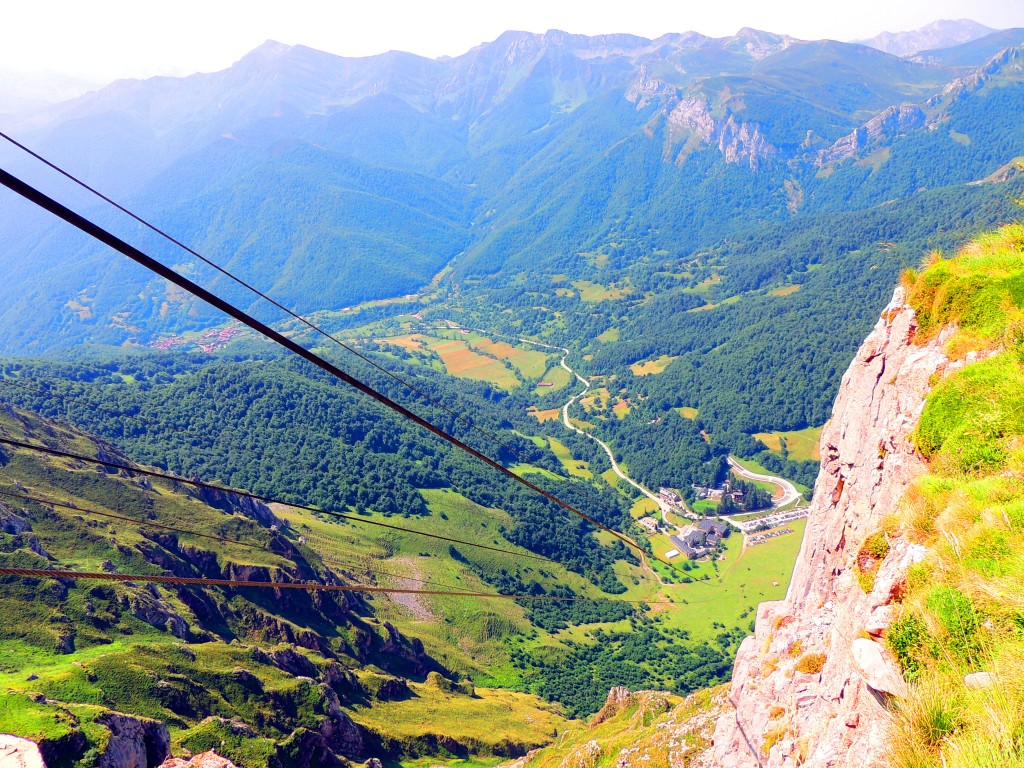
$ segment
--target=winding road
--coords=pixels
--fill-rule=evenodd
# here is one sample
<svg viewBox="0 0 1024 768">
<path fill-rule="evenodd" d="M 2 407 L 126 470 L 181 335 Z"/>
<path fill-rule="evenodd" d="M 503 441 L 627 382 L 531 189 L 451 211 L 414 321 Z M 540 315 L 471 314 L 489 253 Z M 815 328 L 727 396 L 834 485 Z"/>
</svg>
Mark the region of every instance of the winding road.
<svg viewBox="0 0 1024 768">
<path fill-rule="evenodd" d="M 451 330 L 470 330 L 487 336 L 510 339 L 523 343 L 563 352 L 559 365 L 583 385 L 584 389 L 569 399 L 561 408 L 561 419 L 565 427 L 596 442 L 604 451 L 608 457 L 615 474 L 642 494 L 656 503 L 662 514 L 663 521 L 668 525 L 668 519 L 664 516 L 668 512 L 679 514 L 679 508 L 675 507 L 660 496 L 628 476 L 617 461 L 610 446 L 599 438 L 572 423 L 569 413 L 570 408 L 579 401 L 590 391 L 591 383 L 567 364 L 566 360 L 571 351 L 567 348 L 521 337 L 503 335 L 484 329 L 467 329 L 451 320 L 443 319 Z M 774 476 L 755 473 L 745 468 L 729 455 L 728 460 L 731 469 L 738 475 L 746 479 L 766 482 L 782 487 L 783 496 L 773 504 L 773 508 L 777 509 L 791 503 L 800 497 L 800 493 L 790 481 Z M 686 515 L 696 519 L 696 515 L 681 501 L 680 506 Z"/>
<path fill-rule="evenodd" d="M 728 456 L 728 462 L 732 470 L 738 475 L 746 479 L 766 482 L 779 486 L 783 489 L 783 496 L 777 501 L 773 501 L 773 508 L 777 509 L 786 505 L 799 498 L 801 494 L 791 482 L 779 477 L 756 473 L 746 469 L 731 456 Z"/>
</svg>

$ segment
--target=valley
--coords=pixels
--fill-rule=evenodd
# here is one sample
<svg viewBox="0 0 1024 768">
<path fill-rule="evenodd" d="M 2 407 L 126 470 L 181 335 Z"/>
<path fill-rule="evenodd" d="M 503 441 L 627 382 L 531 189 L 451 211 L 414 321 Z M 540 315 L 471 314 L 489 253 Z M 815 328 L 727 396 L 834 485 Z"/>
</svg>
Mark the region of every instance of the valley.
<svg viewBox="0 0 1024 768">
<path fill-rule="evenodd" d="M 460 55 L 431 59 L 397 51 L 358 59 L 270 41 L 219 72 L 118 82 L 73 99 L 3 115 L 0 165 L 161 263 L 167 282 L 5 192 L 0 230 L 0 460 L 1 731 L 37 741 L 50 768 L 154 768 L 165 758 L 215 750 L 242 768 L 494 766 L 596 768 L 645 753 L 654 765 L 730 743 L 710 736 L 718 709 L 757 724 L 756 763 L 798 754 L 797 732 L 814 739 L 807 686 L 786 707 L 735 701 L 722 685 L 809 686 L 831 658 L 821 622 L 766 613 L 809 597 L 806 557 L 840 557 L 848 529 L 824 542 L 821 526 L 865 497 L 843 496 L 833 405 L 857 366 L 879 364 L 862 339 L 907 309 L 883 310 L 897 282 L 909 293 L 925 344 L 950 322 L 950 373 L 910 443 L 861 444 L 850 477 L 892 456 L 935 457 L 937 480 L 924 480 L 900 510 L 908 536 L 957 561 L 931 573 L 993 621 L 986 632 L 1011 634 L 1019 616 L 991 596 L 1016 574 L 1012 495 L 992 472 L 1019 472 L 1012 356 L 984 357 L 1019 342 L 1018 225 L 1024 190 L 1024 30 L 975 28 L 968 40 L 906 57 L 856 43 L 800 39 L 746 28 L 729 37 L 505 33 Z M 943 679 L 927 637 L 950 640 L 949 607 L 914 570 L 900 593 L 912 595 L 892 649 L 909 678 L 926 667 Z M 963 553 L 925 520 L 941 499 L 968 509 L 991 484 L 1006 496 L 1006 536 L 985 537 L 978 514 L 998 526 L 992 507 L 956 522 L 973 547 Z M 856 543 L 856 573 L 834 588 L 862 609 L 899 526 L 881 517 Z M 956 402 L 973 385 L 1002 393 L 982 436 Z M 124 203 L 132 219 L 16 147 L 12 137 Z M 957 670 L 978 667 L 978 627 L 949 657 Z M 233 320 L 200 301 L 198 287 L 233 305 Z M 822 592 L 813 608 L 831 616 L 833 597 Z M 941 738 L 974 731 L 966 719 Z"/>
</svg>

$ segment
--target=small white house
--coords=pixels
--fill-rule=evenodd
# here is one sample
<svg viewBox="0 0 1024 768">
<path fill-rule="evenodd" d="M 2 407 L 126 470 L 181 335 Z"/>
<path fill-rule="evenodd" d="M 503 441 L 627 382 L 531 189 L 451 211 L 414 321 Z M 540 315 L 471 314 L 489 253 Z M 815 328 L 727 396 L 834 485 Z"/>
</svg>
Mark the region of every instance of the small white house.
<svg viewBox="0 0 1024 768">
<path fill-rule="evenodd" d="M 675 557 L 679 555 L 679 550 L 675 549 L 671 549 L 665 553 L 666 558 L 670 559 Z"/>
</svg>

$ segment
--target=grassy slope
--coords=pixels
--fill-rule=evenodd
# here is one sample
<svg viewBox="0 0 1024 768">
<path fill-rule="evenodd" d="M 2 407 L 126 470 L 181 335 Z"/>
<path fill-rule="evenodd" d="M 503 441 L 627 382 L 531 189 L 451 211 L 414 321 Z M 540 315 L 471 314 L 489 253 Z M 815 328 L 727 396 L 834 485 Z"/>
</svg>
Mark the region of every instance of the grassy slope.
<svg viewBox="0 0 1024 768">
<path fill-rule="evenodd" d="M 951 261 L 934 260 L 923 271 L 905 276 L 910 298 L 920 318 L 922 339 L 933 338 L 940 329 L 955 323 L 958 329 L 945 345 L 952 358 L 965 358 L 971 351 L 986 350 L 986 354 L 938 382 L 929 397 L 914 437 L 918 447 L 929 460 L 930 472 L 910 488 L 891 527 L 929 547 L 929 558 L 911 570 L 909 592 L 887 641 L 897 653 L 912 684 L 910 696 L 899 705 L 890 758 L 897 767 L 1024 766 L 1024 595 L 1020 587 L 1024 573 L 1024 255 L 1024 227 L 1010 226 L 978 239 Z M 986 688 L 967 688 L 963 675 L 980 670 L 996 674 L 996 685 Z"/>
<path fill-rule="evenodd" d="M 756 433 L 752 436 L 761 441 L 773 452 L 781 454 L 781 440 L 785 440 L 790 458 L 797 461 L 810 460 L 820 461 L 819 444 L 822 427 L 808 427 L 801 430 L 768 432 L 769 433 Z"/>
<path fill-rule="evenodd" d="M 110 708 L 167 722 L 177 753 L 214 747 L 248 768 L 266 765 L 299 724 L 312 725 L 322 715 L 325 701 L 320 685 L 284 672 L 253 657 L 253 645 L 274 646 L 274 637 L 245 634 L 240 626 L 202 624 L 173 590 L 158 588 L 154 594 L 198 631 L 207 626 L 218 634 L 186 642 L 124 609 L 148 588 L 121 584 L 96 588 L 93 582 L 78 582 L 63 592 L 55 581 L 5 578 L 0 586 L 1 685 L 7 692 L 0 703 L 0 731 L 37 739 L 58 739 L 77 721 L 92 744 L 81 765 L 92 765 L 107 737 L 105 729 L 92 721 Z M 148 490 L 132 480 L 21 451 L 5 450 L 0 460 L 0 487 L 75 504 L 81 512 L 9 505 L 33 527 L 20 535 L 0 533 L 0 561 L 30 567 L 62 566 L 97 571 L 107 559 L 122 572 L 164 572 L 138 553 L 152 540 L 143 534 L 145 520 L 254 543 L 255 549 L 179 533 L 180 543 L 213 554 L 221 570 L 231 564 L 276 569 L 294 569 L 294 562 L 269 551 L 271 533 L 248 517 L 208 508 L 156 480 Z M 542 744 L 566 722 L 558 709 L 530 695 L 482 690 L 473 697 L 436 688 L 416 694 L 433 705 L 416 718 L 400 717 L 394 701 L 384 714 L 364 705 L 351 705 L 354 719 L 375 729 L 399 753 L 406 748 L 430 755 L 415 740 L 437 732 L 467 739 L 484 761 L 494 762 L 493 749 Z M 453 622 L 424 623 L 411 620 L 381 597 L 376 615 L 358 620 L 373 634 L 385 635 L 381 622 L 394 614 L 401 629 L 422 633 L 429 650 L 450 651 L 443 663 L 472 670 L 503 667 L 496 641 L 506 633 L 532 630 L 519 607 L 505 599 L 461 601 L 440 597 L 428 607 Z M 308 536 L 310 556 L 322 555 L 335 572 L 363 582 L 388 583 L 377 560 L 414 553 L 425 578 L 452 579 L 455 586 L 492 591 L 438 549 L 406 537 L 382 537 L 296 513 L 288 515 L 296 533 Z M 96 445 L 82 435 L 19 412 L 0 411 L 0 430 L 18 439 L 41 440 L 84 454 L 96 454 Z M 209 598 L 239 615 L 259 612 L 299 632 L 307 622 L 327 642 L 350 638 L 351 626 L 327 626 L 322 616 L 276 615 L 274 601 L 257 594 L 253 602 L 208 590 Z M 506 517 L 494 510 L 486 511 L 453 494 L 438 491 L 427 498 L 433 508 L 467 529 L 476 526 L 475 538 L 492 542 Z M 240 719 L 258 730 L 259 738 L 237 738 L 202 719 L 209 715 Z M 85 509 L 137 518 L 141 524 L 111 523 Z M 161 680 L 189 703 L 184 708 L 153 686 Z M 584 591 L 590 584 L 560 570 L 554 577 Z M 444 731 L 446 712 L 459 712 L 462 729 Z M 29 551 L 30 536 L 55 559 L 49 563 Z M 497 568 L 509 565 L 498 557 L 476 559 L 481 567 Z M 255 687 L 237 682 L 237 667 L 254 674 Z M 321 668 L 329 662 L 314 651 L 300 651 Z M 60 652 L 60 637 L 74 637 L 74 651 Z M 341 655 L 343 665 L 359 669 L 360 661 Z"/>
<path fill-rule="evenodd" d="M 564 766 L 588 765 L 594 768 L 619 765 L 622 758 L 628 759 L 628 765 L 672 766 L 684 768 L 689 764 L 689 758 L 703 752 L 711 743 L 715 720 L 727 694 L 724 686 L 693 694 L 684 699 L 664 693 L 642 692 L 631 696 L 624 706 L 605 710 L 586 724 L 574 725 L 553 745 L 537 752 L 526 764 L 531 768 L 560 768 Z M 624 749 L 630 751 L 620 757 Z"/>
</svg>

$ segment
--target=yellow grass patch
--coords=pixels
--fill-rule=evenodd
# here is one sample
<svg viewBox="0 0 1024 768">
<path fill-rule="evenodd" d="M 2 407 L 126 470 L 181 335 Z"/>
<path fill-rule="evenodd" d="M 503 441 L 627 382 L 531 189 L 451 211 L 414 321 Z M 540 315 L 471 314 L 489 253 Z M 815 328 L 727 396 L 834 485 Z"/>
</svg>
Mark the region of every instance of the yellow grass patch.
<svg viewBox="0 0 1024 768">
<path fill-rule="evenodd" d="M 620 299 L 632 293 L 632 289 L 628 287 L 607 287 L 603 285 L 584 280 L 578 280 L 571 283 L 580 293 L 581 300 L 585 302 L 596 302 Z"/>
<path fill-rule="evenodd" d="M 573 455 L 567 446 L 552 437 L 549 442 L 549 446 L 551 450 L 559 460 L 570 476 L 592 479 L 593 475 L 590 470 L 588 462 L 577 460 Z"/>
<path fill-rule="evenodd" d="M 606 387 L 602 387 L 591 390 L 591 394 L 579 401 L 581 406 L 589 413 L 599 409 L 598 400 L 600 400 L 602 406 L 607 403 L 611 395 Z"/>
<path fill-rule="evenodd" d="M 558 420 L 560 417 L 560 409 L 556 408 L 545 410 L 538 410 L 532 406 L 526 410 L 528 414 L 534 417 L 541 423 L 548 421 Z"/>
<path fill-rule="evenodd" d="M 754 437 L 762 442 L 771 450 L 777 453 L 781 453 L 781 440 L 785 439 L 790 457 L 795 460 L 820 460 L 819 443 L 821 431 L 821 427 L 810 427 L 802 430 L 783 432 L 755 433 Z"/>
<path fill-rule="evenodd" d="M 413 335 L 387 339 L 383 340 L 386 344 L 402 348 L 411 351 L 423 350 L 425 345 L 423 337 L 418 334 Z"/>
<path fill-rule="evenodd" d="M 656 375 L 662 373 L 674 359 L 678 358 L 674 356 L 663 355 L 656 359 L 637 363 L 630 366 L 630 370 L 637 376 Z"/>
<path fill-rule="evenodd" d="M 799 291 L 803 287 L 799 284 L 780 287 L 769 292 L 769 295 L 779 297 L 783 297 L 791 295 Z"/>
<path fill-rule="evenodd" d="M 679 407 L 674 409 L 679 415 L 683 417 L 691 420 L 696 418 L 698 414 L 698 409 L 690 407 Z"/>
</svg>

